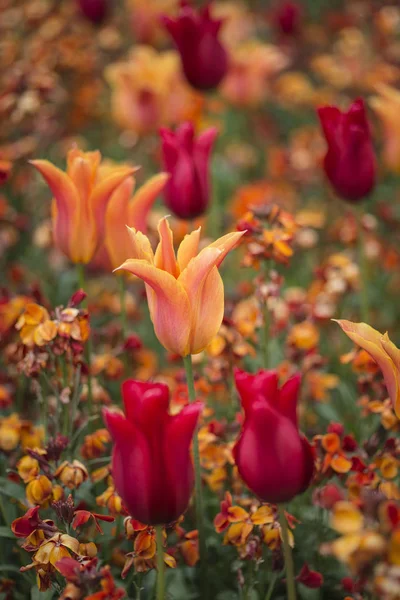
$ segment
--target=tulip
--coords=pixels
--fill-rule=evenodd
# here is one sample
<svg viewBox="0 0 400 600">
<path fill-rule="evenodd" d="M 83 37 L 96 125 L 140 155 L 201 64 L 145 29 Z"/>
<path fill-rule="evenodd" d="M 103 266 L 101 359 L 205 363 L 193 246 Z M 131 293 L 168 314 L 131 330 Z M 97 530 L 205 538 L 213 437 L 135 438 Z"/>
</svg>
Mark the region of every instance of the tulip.
<svg viewBox="0 0 400 600">
<path fill-rule="evenodd" d="M 276 27 L 285 35 L 292 36 L 296 36 L 299 32 L 301 28 L 302 12 L 302 8 L 300 4 L 289 0 L 278 5 L 274 17 Z"/>
<path fill-rule="evenodd" d="M 171 176 L 165 191 L 165 201 L 168 208 L 178 217 L 184 219 L 192 219 L 201 215 L 206 211 L 209 201 L 209 168 L 210 152 L 218 131 L 214 127 L 205 131 L 195 140 L 194 135 L 194 128 L 192 123 L 187 122 L 178 127 L 175 133 L 166 128 L 161 128 L 163 167 Z"/>
<path fill-rule="evenodd" d="M 383 157 L 385 164 L 389 170 L 396 174 L 400 174 L 400 91 L 387 85 L 382 84 L 377 87 L 378 95 L 371 98 L 370 103 L 371 107 L 380 119 L 383 127 Z"/>
<path fill-rule="evenodd" d="M 234 448 L 234 458 L 243 481 L 263 502 L 278 503 L 286 502 L 307 489 L 313 475 L 314 461 L 312 449 L 305 437 L 299 433 L 297 419 L 297 404 L 301 380 L 301 376 L 298 374 L 289 379 L 280 389 L 278 385 L 278 372 L 263 370 L 254 375 L 236 369 L 235 380 L 245 414 L 245 418 L 240 436 Z"/>
<path fill-rule="evenodd" d="M 369 125 L 363 100 L 359 98 L 353 102 L 348 112 L 342 113 L 335 105 L 318 108 L 318 114 L 328 146 L 328 150 L 324 160 L 324 167 L 326 175 L 339 196 L 351 202 L 357 202 L 369 194 L 375 186 L 376 172 L 376 160 L 371 138 Z"/>
<path fill-rule="evenodd" d="M 147 231 L 147 222 L 148 214 L 156 199 L 164 187 L 169 177 L 167 173 L 161 173 L 149 179 L 133 196 L 135 184 L 134 178 L 130 177 L 124 180 L 112 195 L 107 207 L 105 217 L 105 244 L 109 260 L 113 269 L 117 268 L 127 257 L 131 249 L 131 240 L 126 225 L 131 226 L 144 233 Z"/>
<path fill-rule="evenodd" d="M 365 323 L 355 323 L 345 320 L 336 320 L 346 335 L 356 344 L 362 348 L 375 360 L 382 372 L 387 390 L 393 406 L 396 416 L 400 419 L 400 351 L 390 339 L 387 333 L 382 334 Z"/>
<path fill-rule="evenodd" d="M 150 525 L 166 524 L 176 520 L 187 508 L 193 488 L 194 475 L 190 452 L 190 444 L 203 406 L 202 402 L 195 402 L 184 407 L 181 412 L 173 416 L 168 413 L 169 399 L 169 389 L 164 383 L 146 383 L 128 379 L 122 386 L 122 393 L 126 415 L 105 408 L 103 414 L 106 425 L 111 434 L 113 442 L 112 472 L 116 488 L 131 516 L 135 519 Z"/>
<path fill-rule="evenodd" d="M 119 268 L 128 271 L 145 281 L 150 315 L 157 336 L 162 345 L 169 351 L 184 357 L 190 354 L 200 353 L 217 333 L 222 322 L 224 311 L 224 288 L 218 267 L 230 250 L 236 246 L 244 232 L 236 232 L 225 235 L 199 252 L 200 228 L 185 236 L 178 250 L 176 259 L 173 244 L 173 235 L 166 218 L 159 221 L 158 229 L 160 241 L 154 255 L 148 238 L 133 228 L 128 228 L 131 234 L 134 257 L 125 261 Z"/>
<path fill-rule="evenodd" d="M 78 5 L 81 11 L 86 18 L 90 21 L 95 24 L 101 23 L 105 18 L 109 10 L 109 4 L 108 0 L 77 0 Z"/>
<path fill-rule="evenodd" d="M 215 88 L 223 80 L 228 68 L 228 59 L 226 51 L 219 39 L 219 34 L 223 21 L 219 19 L 213 19 L 210 13 L 210 5 L 206 5 L 202 10 L 197 11 L 186 2 L 182 2 L 180 10 L 176 19 L 166 16 L 161 19 L 173 39 L 181 57 L 183 70 L 187 80 L 195 89 L 206 90 Z"/>
<path fill-rule="evenodd" d="M 54 196 L 52 211 L 53 233 L 55 245 L 74 263 L 88 264 L 96 252 L 104 233 L 104 219 L 107 205 L 113 193 L 124 180 L 134 172 L 134 168 L 126 166 L 117 166 L 110 170 L 105 178 L 99 177 L 99 169 L 101 158 L 100 152 L 83 152 L 75 147 L 68 152 L 66 173 L 61 170 L 46 160 L 35 160 L 30 162 L 40 173 L 46 181 Z"/>
</svg>

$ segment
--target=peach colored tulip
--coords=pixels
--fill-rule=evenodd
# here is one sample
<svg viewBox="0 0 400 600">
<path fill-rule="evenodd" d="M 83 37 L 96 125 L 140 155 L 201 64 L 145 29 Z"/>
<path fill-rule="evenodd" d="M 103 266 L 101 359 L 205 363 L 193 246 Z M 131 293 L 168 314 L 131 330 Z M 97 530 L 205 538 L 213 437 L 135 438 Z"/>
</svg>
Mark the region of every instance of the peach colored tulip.
<svg viewBox="0 0 400 600">
<path fill-rule="evenodd" d="M 112 268 L 116 268 L 124 262 L 131 250 L 131 239 L 126 226 L 130 226 L 141 232 L 145 233 L 147 229 L 147 216 L 157 197 L 163 189 L 169 177 L 168 173 L 161 173 L 151 178 L 132 196 L 135 185 L 134 177 L 127 178 L 113 193 L 106 209 L 105 222 L 105 245 Z"/>
<path fill-rule="evenodd" d="M 382 124 L 383 130 L 383 155 L 384 161 L 388 169 L 396 174 L 400 174 L 400 92 L 394 88 L 384 84 L 380 84 L 376 89 L 378 95 L 371 98 L 369 102 L 372 108 L 378 116 Z"/>
<path fill-rule="evenodd" d="M 99 171 L 101 156 L 100 151 L 90 152 L 84 152 L 75 147 L 68 152 L 66 173 L 46 160 L 35 160 L 31 162 L 44 178 L 53 194 L 52 216 L 54 241 L 57 247 L 75 263 L 82 263 L 87 264 L 93 257 L 98 247 L 104 232 L 104 220 L 107 204 L 113 193 L 127 177 L 133 173 L 135 169 L 126 165 L 113 168 L 104 178 L 100 176 Z"/>
<path fill-rule="evenodd" d="M 355 323 L 345 320 L 337 320 L 337 322 L 349 338 L 371 355 L 382 371 L 387 390 L 393 405 L 396 414 L 400 419 L 400 351 L 389 338 L 387 333 L 382 334 L 365 323 Z"/>
<path fill-rule="evenodd" d="M 199 353 L 206 347 L 219 330 L 224 315 L 224 287 L 218 268 L 224 258 L 238 243 L 244 232 L 229 233 L 206 247 L 199 252 L 200 228 L 185 236 L 179 247 L 176 257 L 173 245 L 173 235 L 166 218 L 162 218 L 158 226 L 160 241 L 154 254 L 147 237 L 133 228 L 129 228 L 133 246 L 133 258 L 127 260 L 118 268 L 126 270 L 145 281 L 150 314 L 158 340 L 167 350 L 182 356 Z"/>
</svg>

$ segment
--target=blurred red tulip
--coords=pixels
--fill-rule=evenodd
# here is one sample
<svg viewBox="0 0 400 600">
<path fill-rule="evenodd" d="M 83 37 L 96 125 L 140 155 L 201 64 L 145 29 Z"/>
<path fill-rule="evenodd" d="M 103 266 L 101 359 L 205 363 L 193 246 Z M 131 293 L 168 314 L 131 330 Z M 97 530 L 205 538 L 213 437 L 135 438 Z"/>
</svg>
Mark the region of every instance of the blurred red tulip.
<svg viewBox="0 0 400 600">
<path fill-rule="evenodd" d="M 180 10 L 176 19 L 166 16 L 162 16 L 162 21 L 173 39 L 180 54 L 184 73 L 190 84 L 195 88 L 203 90 L 215 88 L 223 79 L 228 69 L 228 60 L 226 51 L 218 38 L 222 23 L 221 19 L 212 19 L 210 12 L 210 5 L 206 5 L 203 9 L 197 11 L 186 2 L 182 2 Z"/>
<path fill-rule="evenodd" d="M 87 19 L 96 24 L 100 23 L 104 20 L 107 15 L 109 11 L 109 0 L 77 0 L 82 13 Z"/>
<path fill-rule="evenodd" d="M 178 217 L 184 219 L 192 219 L 199 216 L 205 212 L 208 206 L 210 194 L 209 185 L 209 166 L 211 149 L 218 132 L 214 127 L 205 131 L 195 139 L 194 134 L 194 128 L 192 123 L 187 122 L 179 126 L 175 132 L 165 128 L 161 128 L 163 167 L 171 176 L 166 185 L 164 194 L 167 207 Z"/>
<path fill-rule="evenodd" d="M 276 371 L 261 370 L 255 375 L 238 370 L 235 374 L 235 380 L 245 414 L 245 418 L 240 436 L 234 448 L 234 456 L 240 475 L 248 487 L 264 502 L 275 503 L 287 502 L 307 488 L 313 475 L 314 461 L 312 449 L 305 437 L 299 433 L 297 419 L 297 403 L 301 379 L 300 375 L 295 375 L 278 389 L 278 375 Z"/>
<path fill-rule="evenodd" d="M 112 436 L 114 445 L 112 463 L 112 472 L 116 488 L 131 516 L 143 523 L 154 525 L 170 523 L 175 520 L 186 510 L 193 489 L 193 469 L 190 453 L 190 445 L 202 407 L 202 402 L 195 402 L 184 407 L 179 414 L 172 416 L 168 414 L 169 392 L 167 385 L 159 383 L 146 383 L 134 380 L 128 380 L 121 386 L 126 415 L 105 409 L 103 413 L 105 422 Z"/>
<path fill-rule="evenodd" d="M 301 5 L 296 2 L 287 1 L 279 4 L 274 15 L 275 26 L 284 34 L 290 36 L 294 36 L 298 34 L 301 28 L 302 10 Z"/>
<path fill-rule="evenodd" d="M 344 199 L 352 202 L 356 202 L 367 196 L 375 186 L 376 172 L 376 160 L 371 138 L 369 125 L 363 100 L 359 98 L 353 102 L 348 111 L 343 113 L 335 105 L 318 108 L 318 114 L 328 146 L 328 150 L 324 160 L 324 168 L 327 176 L 338 195 Z"/>
</svg>

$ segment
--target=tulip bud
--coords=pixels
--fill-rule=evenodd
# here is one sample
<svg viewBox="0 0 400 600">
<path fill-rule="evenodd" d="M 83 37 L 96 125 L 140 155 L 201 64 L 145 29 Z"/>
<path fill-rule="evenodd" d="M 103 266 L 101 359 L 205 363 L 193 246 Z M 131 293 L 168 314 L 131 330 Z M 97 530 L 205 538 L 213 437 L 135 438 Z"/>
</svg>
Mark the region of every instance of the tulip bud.
<svg viewBox="0 0 400 600">
<path fill-rule="evenodd" d="M 175 133 L 167 128 L 161 128 L 163 168 L 171 175 L 166 185 L 164 195 L 167 207 L 178 217 L 184 219 L 192 219 L 199 216 L 205 212 L 208 206 L 210 194 L 209 185 L 209 169 L 210 155 L 217 132 L 215 128 L 211 128 L 205 131 L 195 139 L 193 124 L 188 122 L 179 126 Z"/>
<path fill-rule="evenodd" d="M 245 413 L 245 418 L 240 436 L 233 450 L 235 460 L 240 475 L 249 488 L 264 502 L 273 503 L 287 502 L 307 489 L 313 475 L 314 461 L 312 449 L 305 437 L 299 434 L 297 420 L 297 403 L 301 380 L 299 375 L 295 375 L 278 389 L 278 372 L 262 370 L 254 376 L 238 369 L 235 374 L 235 381 Z"/>
<path fill-rule="evenodd" d="M 146 383 L 128 379 L 122 386 L 122 392 L 125 409 L 125 416 L 120 413 L 104 409 L 103 416 L 114 442 L 112 465 L 112 472 L 116 488 L 129 512 L 133 518 L 150 525 L 165 524 L 174 521 L 186 510 L 193 489 L 193 468 L 190 455 L 190 445 L 203 403 L 195 402 L 184 407 L 180 413 L 173 416 L 168 414 L 169 392 L 167 385 L 159 383 Z"/>
<path fill-rule="evenodd" d="M 353 103 L 348 111 L 343 113 L 335 105 L 318 108 L 318 114 L 328 146 L 328 150 L 324 160 L 324 167 L 326 175 L 337 193 L 340 197 L 351 202 L 356 202 L 367 196 L 374 189 L 376 176 L 376 160 L 371 138 L 369 125 L 363 100 L 358 98 Z"/>
<path fill-rule="evenodd" d="M 85 17 L 94 24 L 98 24 L 102 22 L 106 17 L 108 13 L 109 9 L 109 4 L 108 0 L 77 0 L 79 8 Z"/>
<path fill-rule="evenodd" d="M 228 69 L 228 59 L 226 51 L 219 39 L 219 34 L 222 24 L 222 19 L 212 19 L 210 12 L 210 6 L 206 5 L 202 10 L 197 11 L 187 3 L 183 2 L 176 19 L 165 16 L 161 19 L 174 41 L 181 58 L 184 73 L 189 83 L 195 88 L 203 90 L 215 88 L 223 79 Z"/>
</svg>

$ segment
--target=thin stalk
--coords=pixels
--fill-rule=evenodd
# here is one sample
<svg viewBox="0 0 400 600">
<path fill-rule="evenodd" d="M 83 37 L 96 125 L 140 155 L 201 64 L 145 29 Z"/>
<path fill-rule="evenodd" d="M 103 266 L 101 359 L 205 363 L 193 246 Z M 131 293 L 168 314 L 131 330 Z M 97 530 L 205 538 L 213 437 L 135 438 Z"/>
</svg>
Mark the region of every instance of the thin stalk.
<svg viewBox="0 0 400 600">
<path fill-rule="evenodd" d="M 156 542 L 157 564 L 156 600 L 165 600 L 165 566 L 164 562 L 163 541 L 163 528 L 160 524 L 155 527 L 156 535 Z"/>
<path fill-rule="evenodd" d="M 120 308 L 121 312 L 120 313 L 122 334 L 124 341 L 127 336 L 128 330 L 127 314 L 126 305 L 126 301 L 125 297 L 126 293 L 125 277 L 120 274 L 117 277 L 118 281 L 120 298 Z"/>
<path fill-rule="evenodd" d="M 71 401 L 70 408 L 70 412 L 69 427 L 68 434 L 69 440 L 72 440 L 74 423 L 79 402 L 80 392 L 81 365 L 78 365 L 75 372 L 74 387 L 73 395 Z M 70 443 L 71 453 L 72 451 L 72 447 Z"/>
<path fill-rule="evenodd" d="M 292 553 L 289 541 L 289 531 L 284 509 L 282 505 L 278 505 L 279 515 L 279 519 L 282 531 L 283 545 L 284 556 L 285 562 L 286 580 L 287 596 L 287 600 L 296 600 L 296 593 L 294 573 L 294 567 Z"/>
<path fill-rule="evenodd" d="M 270 360 L 269 346 L 270 330 L 270 318 L 268 306 L 265 299 L 263 306 L 263 342 L 264 368 L 267 369 L 269 368 Z"/>
<path fill-rule="evenodd" d="M 206 585 L 205 571 L 207 555 L 207 551 L 204 528 L 203 526 L 204 518 L 203 508 L 202 485 L 200 458 L 198 434 L 198 429 L 197 429 L 194 436 L 193 443 L 193 451 L 195 478 L 195 493 L 196 515 L 196 520 L 199 537 L 200 566 L 202 573 L 202 581 L 203 585 Z M 189 399 L 190 402 L 194 402 L 196 399 L 193 374 L 192 361 L 191 355 L 190 354 L 182 358 L 183 359 L 186 375 Z"/>
<path fill-rule="evenodd" d="M 365 234 L 362 222 L 362 213 L 356 212 L 355 216 L 357 221 L 357 229 L 358 258 L 360 273 L 360 310 L 361 320 L 367 324 L 369 321 L 369 308 L 368 285 L 368 264 L 365 249 Z"/>
<path fill-rule="evenodd" d="M 93 392 L 92 388 L 91 367 L 91 338 L 89 335 L 85 348 L 85 357 L 87 364 L 88 369 L 87 380 L 88 393 L 87 396 L 87 413 L 89 417 L 92 415 L 93 409 Z M 81 263 L 77 263 L 76 267 L 77 269 L 78 282 L 81 289 L 85 290 L 86 285 L 85 276 L 85 266 Z M 89 431 L 93 430 L 93 424 L 91 421 L 89 424 Z M 83 307 L 87 305 L 86 298 L 83 303 Z"/>
<path fill-rule="evenodd" d="M 265 598 L 265 600 L 271 600 L 273 591 L 274 591 L 275 586 L 277 578 L 277 574 L 275 573 L 273 573 L 271 577 L 270 584 L 269 584 Z"/>
</svg>

